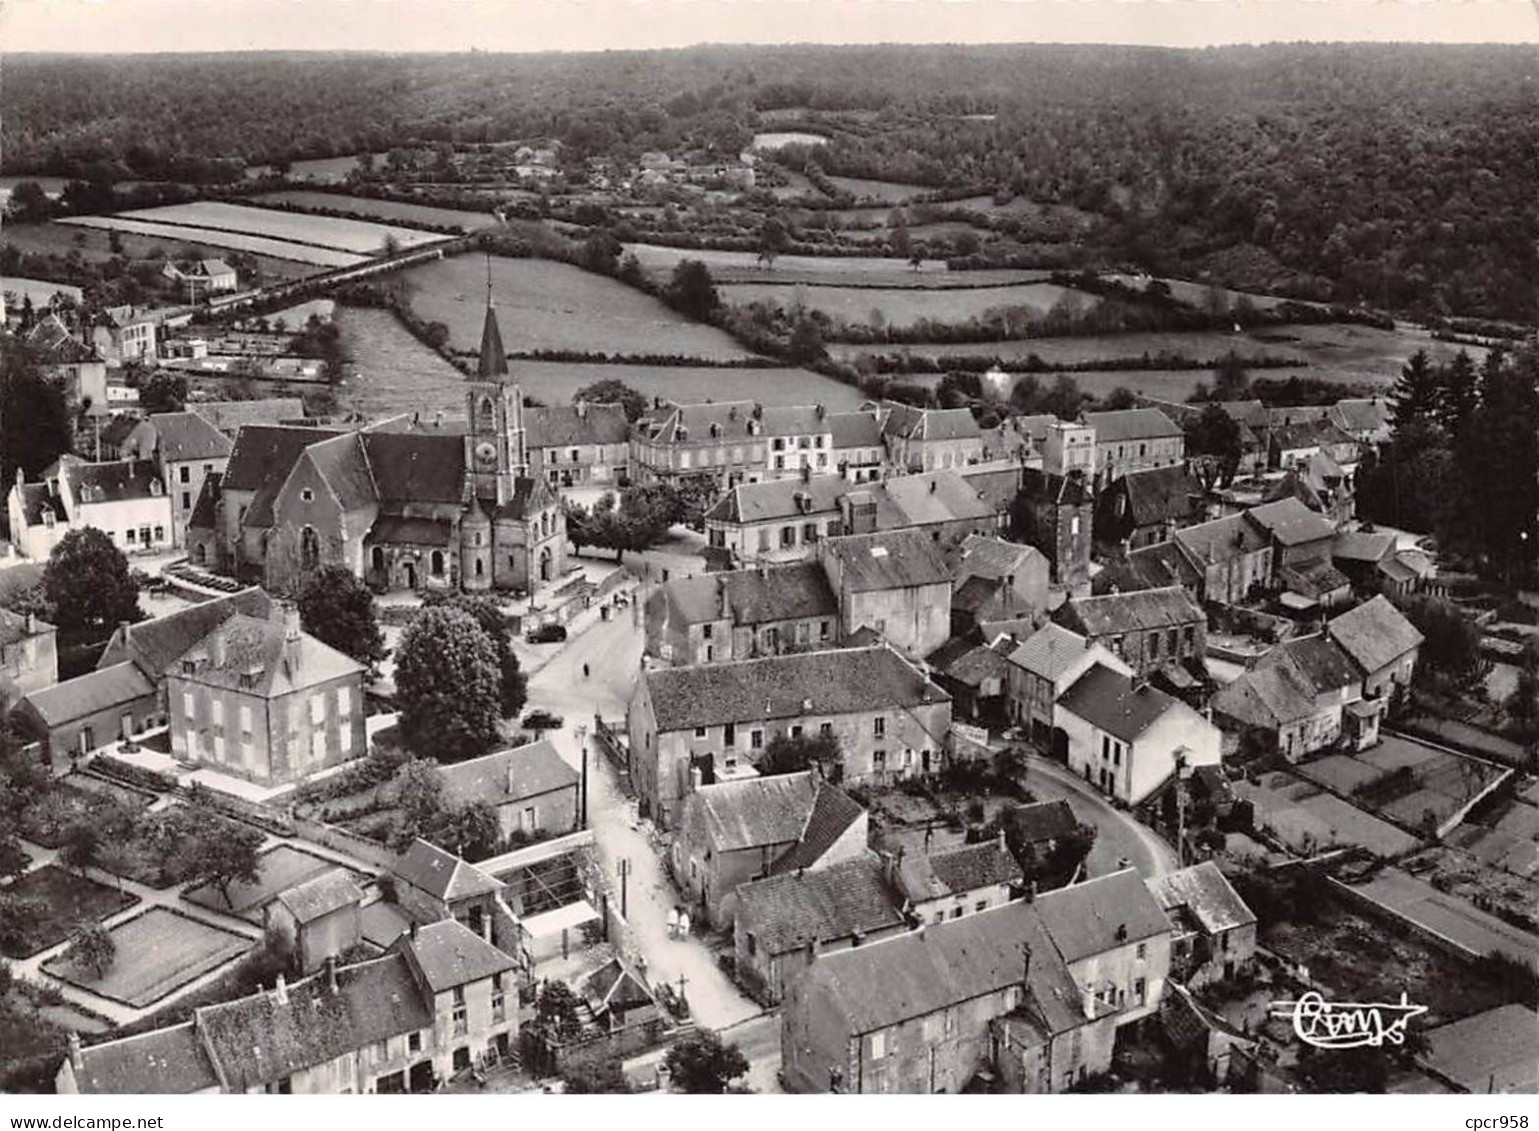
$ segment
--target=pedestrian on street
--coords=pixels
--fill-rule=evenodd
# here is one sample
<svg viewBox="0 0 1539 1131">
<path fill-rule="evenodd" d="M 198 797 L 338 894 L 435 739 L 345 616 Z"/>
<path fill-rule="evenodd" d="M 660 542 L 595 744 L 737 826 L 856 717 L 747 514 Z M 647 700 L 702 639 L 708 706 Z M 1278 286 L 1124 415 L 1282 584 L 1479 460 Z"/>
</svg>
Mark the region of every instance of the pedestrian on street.
<svg viewBox="0 0 1539 1131">
<path fill-rule="evenodd" d="M 590 668 L 589 664 L 585 662 L 582 667 L 583 675 L 586 680 L 590 675 Z"/>
<path fill-rule="evenodd" d="M 685 939 L 689 936 L 690 926 L 690 920 L 687 910 L 681 909 L 678 918 L 678 929 L 680 938 Z"/>
</svg>

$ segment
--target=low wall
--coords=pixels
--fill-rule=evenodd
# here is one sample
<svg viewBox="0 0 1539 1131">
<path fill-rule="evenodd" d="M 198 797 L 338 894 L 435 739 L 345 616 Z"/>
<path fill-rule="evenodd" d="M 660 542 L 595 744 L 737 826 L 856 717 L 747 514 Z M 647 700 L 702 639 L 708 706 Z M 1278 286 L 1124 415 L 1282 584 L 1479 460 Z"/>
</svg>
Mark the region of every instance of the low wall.
<svg viewBox="0 0 1539 1131">
<path fill-rule="evenodd" d="M 290 820 L 297 835 L 344 854 L 355 857 L 384 871 L 392 870 L 398 860 L 397 856 L 384 846 L 335 826 L 307 817 L 295 816 Z"/>
</svg>

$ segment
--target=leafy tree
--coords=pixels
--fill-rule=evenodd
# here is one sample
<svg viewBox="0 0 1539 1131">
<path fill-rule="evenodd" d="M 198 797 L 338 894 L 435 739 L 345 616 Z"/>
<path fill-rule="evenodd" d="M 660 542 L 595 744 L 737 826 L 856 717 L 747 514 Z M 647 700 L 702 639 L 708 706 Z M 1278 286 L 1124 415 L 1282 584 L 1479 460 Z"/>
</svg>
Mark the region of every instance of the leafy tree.
<svg viewBox="0 0 1539 1131">
<path fill-rule="evenodd" d="M 730 1082 L 747 1074 L 749 1063 L 736 1044 L 724 1045 L 713 1030 L 697 1030 L 674 1043 L 666 1054 L 664 1063 L 675 1086 L 690 1094 L 722 1094 Z"/>
<path fill-rule="evenodd" d="M 619 404 L 623 408 L 627 421 L 633 423 L 647 413 L 651 407 L 651 402 L 646 396 L 617 379 L 610 378 L 598 381 L 579 389 L 572 398 L 574 402 L 580 401 L 592 404 Z"/>
<path fill-rule="evenodd" d="M 0 480 L 8 492 L 19 467 L 30 481 L 72 447 L 73 427 L 63 383 L 43 376 L 35 364 L 31 352 L 17 339 L 0 336 Z"/>
<path fill-rule="evenodd" d="M 1086 398 L 1074 378 L 1067 374 L 1059 374 L 1050 390 L 1040 400 L 1040 411 L 1052 414 L 1064 420 L 1073 420 L 1078 418 Z"/>
<path fill-rule="evenodd" d="M 563 1071 L 561 1078 L 564 1094 L 625 1094 L 631 1091 L 620 1063 L 617 1059 L 610 1058 L 605 1060 L 579 1061 Z"/>
<path fill-rule="evenodd" d="M 765 219 L 759 229 L 757 245 L 757 260 L 772 269 L 774 260 L 786 250 L 790 242 L 789 232 L 784 222 L 780 217 L 772 215 Z"/>
<path fill-rule="evenodd" d="M 192 884 L 210 884 L 219 892 L 227 905 L 231 905 L 229 890 L 234 883 L 256 884 L 260 876 L 260 849 L 265 838 L 260 831 L 250 826 L 225 819 L 201 804 L 193 803 L 189 808 L 190 827 L 184 832 L 181 850 L 185 878 Z"/>
<path fill-rule="evenodd" d="M 547 731 L 560 729 L 564 722 L 563 718 L 545 710 L 534 710 L 525 715 L 521 723 L 521 727 L 534 733 L 537 740 Z"/>
<path fill-rule="evenodd" d="M 20 223 L 43 222 L 51 217 L 54 205 L 37 182 L 28 180 L 17 183 L 11 192 L 8 204 L 8 211 L 13 220 Z"/>
<path fill-rule="evenodd" d="M 495 811 L 487 802 L 477 799 L 446 811 L 434 842 L 463 858 L 472 861 L 482 860 L 497 853 L 501 842 L 501 826 Z"/>
<path fill-rule="evenodd" d="M 1531 638 L 1524 646 L 1513 691 L 1509 693 L 1503 704 L 1509 727 L 1520 740 L 1530 742 L 1539 737 L 1539 647 Z"/>
<path fill-rule="evenodd" d="M 426 758 L 414 758 L 403 764 L 392 778 L 389 791 L 399 815 L 390 847 L 401 852 L 416 838 L 431 840 L 439 825 L 444 806 L 443 797 L 444 783 L 436 762 Z"/>
<path fill-rule="evenodd" d="M 1197 458 L 1195 462 L 1205 487 L 1211 491 L 1217 482 L 1226 485 L 1233 480 L 1243 453 L 1243 447 L 1239 424 L 1217 404 L 1208 404 L 1196 418 L 1189 418 L 1184 427 L 1188 452 Z"/>
<path fill-rule="evenodd" d="M 382 632 L 378 626 L 373 594 L 347 567 L 325 564 L 308 576 L 300 590 L 297 603 L 303 629 L 322 642 L 367 666 L 372 677 L 388 654 Z"/>
<path fill-rule="evenodd" d="M 66 831 L 60 857 L 65 866 L 83 875 L 87 868 L 95 864 L 102 845 L 101 833 L 95 822 L 88 820 L 79 820 L 70 824 Z"/>
<path fill-rule="evenodd" d="M 144 615 L 138 604 L 138 590 L 131 577 L 126 556 L 112 542 L 109 535 L 93 527 L 82 527 L 70 530 L 54 548 L 45 569 L 43 582 L 47 596 L 55 610 L 56 624 L 62 629 L 105 629 L 124 621 L 133 622 L 142 619 Z"/>
<path fill-rule="evenodd" d="M 423 604 L 427 607 L 445 606 L 461 609 L 473 618 L 492 642 L 498 661 L 501 714 L 504 718 L 515 716 L 522 710 L 527 698 L 527 679 L 521 670 L 518 658 L 511 645 L 508 627 L 502 611 L 495 601 L 487 597 L 464 594 L 430 594 Z"/>
<path fill-rule="evenodd" d="M 895 219 L 889 219 L 889 233 L 888 242 L 892 253 L 895 257 L 907 260 L 912 253 L 913 245 L 906 216 L 899 210 L 894 213 Z"/>
<path fill-rule="evenodd" d="M 65 960 L 78 969 L 88 973 L 93 980 L 100 980 L 111 969 L 116 957 L 116 945 L 111 936 L 99 923 L 84 923 L 77 927 L 76 931 L 64 953 Z"/>
<path fill-rule="evenodd" d="M 1455 693 L 1466 693 L 1482 682 L 1491 665 L 1481 652 L 1481 631 L 1455 604 L 1435 598 L 1425 598 L 1405 601 L 1401 610 L 1424 637 L 1417 667 L 1418 680 L 1434 682 Z"/>
<path fill-rule="evenodd" d="M 495 645 L 472 616 L 459 608 L 426 608 L 408 625 L 399 650 L 395 679 L 400 715 L 400 732 L 407 747 L 419 755 L 436 757 L 439 761 L 454 762 L 484 754 L 500 739 L 501 677 Z"/>
<path fill-rule="evenodd" d="M 707 321 L 720 305 L 720 298 L 710 271 L 706 264 L 698 260 L 684 259 L 675 266 L 670 281 L 663 290 L 663 298 L 671 306 L 690 319 L 697 321 Z"/>
<path fill-rule="evenodd" d="M 1229 401 L 1242 400 L 1251 396 L 1251 390 L 1248 374 L 1243 360 L 1232 348 L 1217 360 L 1214 370 L 1214 381 L 1212 389 L 1212 399 L 1219 401 Z"/>
<path fill-rule="evenodd" d="M 8 890 L 0 889 L 0 947 L 10 951 L 25 950 L 30 940 L 32 932 L 41 924 L 48 911 L 47 904 L 35 898 L 18 895 Z"/>
<path fill-rule="evenodd" d="M 156 370 L 140 387 L 140 409 L 147 413 L 159 413 L 180 412 L 185 408 L 188 392 L 187 381 L 184 375 L 164 370 Z"/>
<path fill-rule="evenodd" d="M 567 1037 L 579 1033 L 582 1027 L 575 992 L 564 982 L 550 978 L 543 982 L 536 1003 L 536 1021 L 558 1036 Z"/>
<path fill-rule="evenodd" d="M 769 741 L 757 767 L 762 775 L 776 775 L 802 772 L 816 765 L 837 764 L 843 755 L 838 737 L 833 734 L 803 734 L 795 737 L 785 734 L 777 735 Z"/>
</svg>

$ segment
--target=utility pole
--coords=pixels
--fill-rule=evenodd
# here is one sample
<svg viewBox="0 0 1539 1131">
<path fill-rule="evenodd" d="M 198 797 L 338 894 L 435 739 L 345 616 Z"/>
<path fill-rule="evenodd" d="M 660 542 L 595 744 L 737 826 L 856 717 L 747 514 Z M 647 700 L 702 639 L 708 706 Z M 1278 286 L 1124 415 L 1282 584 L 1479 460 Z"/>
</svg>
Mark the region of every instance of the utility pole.
<svg viewBox="0 0 1539 1131">
<path fill-rule="evenodd" d="M 581 723 L 575 729 L 581 751 L 581 779 L 579 805 L 580 829 L 588 829 L 588 753 L 586 741 L 588 727 Z"/>
<path fill-rule="evenodd" d="M 1176 794 L 1177 822 L 1177 829 L 1176 850 L 1178 861 L 1178 867 L 1184 867 L 1184 800 L 1181 773 L 1186 764 L 1186 756 L 1184 751 L 1178 751 L 1175 756 L 1175 777 L 1174 786 Z"/>
<path fill-rule="evenodd" d="M 628 858 L 622 858 L 619 862 L 619 868 L 621 904 L 621 917 L 628 920 L 628 878 L 630 871 Z"/>
</svg>

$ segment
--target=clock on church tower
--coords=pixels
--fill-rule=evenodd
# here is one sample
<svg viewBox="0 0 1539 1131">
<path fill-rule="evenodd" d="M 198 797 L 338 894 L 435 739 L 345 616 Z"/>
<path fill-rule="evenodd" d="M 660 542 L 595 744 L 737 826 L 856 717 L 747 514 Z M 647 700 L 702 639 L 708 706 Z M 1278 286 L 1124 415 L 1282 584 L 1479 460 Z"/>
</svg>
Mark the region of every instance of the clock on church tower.
<svg viewBox="0 0 1539 1131">
<path fill-rule="evenodd" d="M 489 287 L 487 308 L 476 375 L 467 384 L 467 404 L 469 425 L 466 441 L 466 455 L 476 497 L 502 505 L 514 499 L 517 479 L 527 474 L 527 465 L 521 393 L 509 370 Z"/>
</svg>

